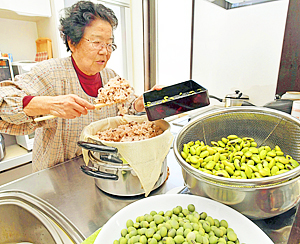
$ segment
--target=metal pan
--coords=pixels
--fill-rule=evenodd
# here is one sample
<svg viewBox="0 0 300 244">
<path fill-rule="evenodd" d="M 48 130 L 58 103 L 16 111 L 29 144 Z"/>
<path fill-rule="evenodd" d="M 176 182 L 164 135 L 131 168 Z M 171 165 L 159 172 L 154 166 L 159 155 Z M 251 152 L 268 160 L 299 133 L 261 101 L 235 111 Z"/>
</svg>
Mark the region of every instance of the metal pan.
<svg viewBox="0 0 300 244">
<path fill-rule="evenodd" d="M 94 167 L 84 165 L 80 168 L 85 174 L 94 178 L 96 186 L 101 190 L 109 194 L 120 196 L 133 196 L 140 195 L 145 193 L 142 187 L 139 179 L 133 169 L 128 164 L 124 164 L 120 158 L 121 156 L 118 152 L 117 148 L 86 142 L 79 141 L 78 145 L 86 149 L 88 148 L 88 154 L 90 161 Z M 158 179 L 153 188 L 153 190 L 156 189 L 164 183 L 167 178 L 168 174 L 167 162 L 167 158 L 165 158 L 162 164 L 161 172 Z M 110 159 L 106 161 L 102 159 L 108 159 L 110 156 Z M 104 158 L 100 157 L 104 155 Z M 115 158 L 112 161 L 111 158 Z"/>
</svg>

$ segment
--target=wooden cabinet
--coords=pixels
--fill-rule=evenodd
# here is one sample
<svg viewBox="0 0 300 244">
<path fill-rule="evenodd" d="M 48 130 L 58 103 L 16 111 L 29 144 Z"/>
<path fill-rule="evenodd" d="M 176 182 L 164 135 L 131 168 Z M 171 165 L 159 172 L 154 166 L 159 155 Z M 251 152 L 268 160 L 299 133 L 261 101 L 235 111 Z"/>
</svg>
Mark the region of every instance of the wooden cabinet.
<svg viewBox="0 0 300 244">
<path fill-rule="evenodd" d="M 300 12 L 300 4 L 299 0 L 290 0 L 289 3 L 286 26 L 283 43 L 280 66 L 277 85 L 276 94 L 282 95 L 288 91 L 300 91 L 300 57 L 299 59 L 300 51 L 300 44 L 299 40 L 300 36 L 300 28 L 299 24 Z"/>
<path fill-rule="evenodd" d="M 42 17 L 51 17 L 51 11 L 50 0 L 25 0 L 27 1 L 21 0 L 3 0 L 1 1 L 0 2 L 0 18 L 16 19 L 17 20 L 36 21 Z"/>
<path fill-rule="evenodd" d="M 61 40 L 58 26 L 59 26 L 60 11 L 64 9 L 64 1 L 60 0 L 0 0 L 0 33 L 7 33 L 4 35 L 0 35 L 0 50 L 4 53 L 12 53 L 14 61 L 27 60 L 34 60 L 37 51 L 36 48 L 36 40 L 39 38 L 48 38 L 51 40 L 52 50 L 52 57 L 56 58 L 70 55 L 64 50 L 66 49 L 62 39 Z M 22 40 L 22 45 L 20 45 L 20 40 Z"/>
</svg>

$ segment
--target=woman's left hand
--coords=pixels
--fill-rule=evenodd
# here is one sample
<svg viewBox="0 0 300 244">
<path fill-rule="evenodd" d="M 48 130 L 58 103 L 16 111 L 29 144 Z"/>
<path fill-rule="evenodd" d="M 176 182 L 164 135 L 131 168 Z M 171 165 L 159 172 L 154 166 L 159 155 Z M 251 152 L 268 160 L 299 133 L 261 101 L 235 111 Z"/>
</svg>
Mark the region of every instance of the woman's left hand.
<svg viewBox="0 0 300 244">
<path fill-rule="evenodd" d="M 134 104 L 134 107 L 136 111 L 141 112 L 145 110 L 143 98 L 143 95 L 139 96 L 136 100 Z M 160 90 L 165 86 L 160 85 L 157 85 L 153 86 L 150 90 L 150 91 L 157 90 L 159 91 Z"/>
<path fill-rule="evenodd" d="M 160 90 L 164 87 L 166 86 L 160 85 L 156 85 L 152 87 L 150 91 L 157 90 L 159 91 Z"/>
</svg>

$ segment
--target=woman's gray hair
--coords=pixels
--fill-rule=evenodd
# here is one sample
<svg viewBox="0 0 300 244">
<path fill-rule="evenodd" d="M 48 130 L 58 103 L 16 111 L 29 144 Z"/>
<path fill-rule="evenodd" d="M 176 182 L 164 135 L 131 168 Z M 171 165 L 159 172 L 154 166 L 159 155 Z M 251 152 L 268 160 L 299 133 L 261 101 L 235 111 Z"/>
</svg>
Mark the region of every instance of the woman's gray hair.
<svg viewBox="0 0 300 244">
<path fill-rule="evenodd" d="M 65 9 L 65 16 L 60 18 L 60 28 L 59 28 L 61 36 L 69 52 L 70 48 L 68 42 L 69 39 L 73 45 L 77 45 L 80 41 L 84 33 L 85 27 L 89 25 L 92 21 L 98 18 L 108 22 L 112 27 L 113 31 L 118 26 L 118 20 L 113 11 L 101 4 L 96 4 L 90 1 L 79 1 L 70 7 Z"/>
</svg>

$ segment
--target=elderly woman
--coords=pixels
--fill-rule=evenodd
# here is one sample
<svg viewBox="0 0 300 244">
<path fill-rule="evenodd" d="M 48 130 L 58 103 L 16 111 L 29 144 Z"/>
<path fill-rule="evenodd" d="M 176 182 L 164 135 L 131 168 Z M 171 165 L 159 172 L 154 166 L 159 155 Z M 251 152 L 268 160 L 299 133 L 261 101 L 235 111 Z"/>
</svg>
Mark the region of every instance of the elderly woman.
<svg viewBox="0 0 300 244">
<path fill-rule="evenodd" d="M 98 89 L 104 86 L 109 80 L 117 75 L 114 71 L 105 67 L 112 53 L 116 48 L 114 41 L 113 30 L 117 27 L 118 21 L 113 11 L 100 4 L 95 4 L 88 1 L 81 1 L 68 8 L 64 17 L 60 19 L 61 26 L 60 30 L 68 51 L 71 50 L 71 56 L 66 58 L 50 59 L 35 66 L 30 72 L 16 78 L 14 82 L 8 81 L 0 82 L 0 132 L 15 135 L 32 134 L 35 130 L 35 137 L 32 162 L 34 171 L 38 171 L 58 164 L 81 154 L 81 148 L 77 147 L 77 142 L 84 127 L 94 121 L 108 117 L 118 115 L 118 103 L 95 110 L 94 101 L 98 94 Z M 142 97 L 137 98 L 134 96 L 127 105 L 131 115 L 144 109 Z M 58 118 L 40 122 L 33 122 L 36 117 L 49 114 L 56 116 Z"/>
</svg>

